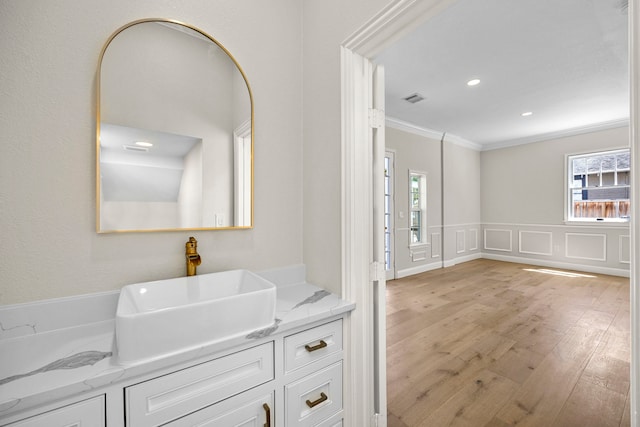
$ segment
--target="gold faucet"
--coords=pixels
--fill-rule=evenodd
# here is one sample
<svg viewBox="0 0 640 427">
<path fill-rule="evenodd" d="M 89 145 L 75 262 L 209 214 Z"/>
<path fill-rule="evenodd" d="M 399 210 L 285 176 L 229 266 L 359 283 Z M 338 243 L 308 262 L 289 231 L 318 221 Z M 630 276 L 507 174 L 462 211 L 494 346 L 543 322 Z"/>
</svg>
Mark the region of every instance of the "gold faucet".
<svg viewBox="0 0 640 427">
<path fill-rule="evenodd" d="M 194 237 L 190 237 L 188 243 L 187 241 L 185 245 L 186 249 L 186 262 L 187 276 L 192 276 L 196 275 L 196 267 L 201 264 L 201 258 L 197 251 L 197 241 Z"/>
</svg>

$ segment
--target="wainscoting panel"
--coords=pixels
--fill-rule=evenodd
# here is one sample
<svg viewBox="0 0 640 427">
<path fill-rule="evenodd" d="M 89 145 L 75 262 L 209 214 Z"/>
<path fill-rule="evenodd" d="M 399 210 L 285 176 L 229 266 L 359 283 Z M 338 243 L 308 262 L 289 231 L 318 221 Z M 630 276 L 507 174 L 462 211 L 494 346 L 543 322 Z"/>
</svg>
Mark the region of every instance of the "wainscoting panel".
<svg viewBox="0 0 640 427">
<path fill-rule="evenodd" d="M 411 258 L 413 262 L 422 261 L 426 260 L 427 258 L 427 250 L 426 248 L 422 248 L 420 249 L 412 250 L 411 253 Z"/>
<path fill-rule="evenodd" d="M 512 251 L 512 230 L 506 229 L 492 229 L 486 228 L 484 231 L 484 249 L 487 250 L 510 252 Z"/>
<path fill-rule="evenodd" d="M 521 230 L 519 233 L 519 253 L 551 256 L 553 253 L 553 232 L 533 231 L 527 231 Z"/>
<path fill-rule="evenodd" d="M 478 230 L 476 229 L 469 229 L 468 232 L 468 237 L 469 246 L 468 250 L 470 251 L 474 251 L 478 249 Z"/>
<path fill-rule="evenodd" d="M 466 235 L 465 230 L 457 230 L 456 233 L 456 252 L 457 254 L 464 253 L 466 250 Z"/>
<path fill-rule="evenodd" d="M 441 256 L 441 246 L 442 248 L 441 239 L 441 233 L 432 233 L 431 236 L 431 258 L 437 258 Z"/>
<path fill-rule="evenodd" d="M 629 235 L 620 235 L 619 238 L 619 259 L 620 263 L 630 264 L 630 242 Z"/>
<path fill-rule="evenodd" d="M 567 233 L 565 235 L 565 254 L 567 258 L 600 261 L 606 261 L 607 257 L 606 246 L 606 234 Z"/>
<path fill-rule="evenodd" d="M 485 239 L 480 242 L 483 258 L 526 263 L 536 265 L 628 277 L 630 264 L 629 225 L 597 224 L 580 225 L 572 224 L 523 224 L 487 223 L 482 225 L 483 234 L 478 237 Z M 511 236 L 516 238 L 511 249 Z"/>
</svg>

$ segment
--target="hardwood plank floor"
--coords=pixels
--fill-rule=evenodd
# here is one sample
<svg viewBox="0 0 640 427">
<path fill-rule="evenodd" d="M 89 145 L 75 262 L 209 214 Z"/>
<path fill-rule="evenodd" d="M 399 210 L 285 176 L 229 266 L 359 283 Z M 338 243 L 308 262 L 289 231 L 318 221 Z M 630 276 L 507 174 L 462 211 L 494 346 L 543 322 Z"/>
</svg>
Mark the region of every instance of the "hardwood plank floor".
<svg viewBox="0 0 640 427">
<path fill-rule="evenodd" d="M 447 426 L 492 427 L 518 426 L 563 427 L 582 426 L 625 427 L 630 425 L 629 404 L 630 335 L 629 316 L 629 280 L 625 278 L 547 268 L 488 260 L 476 260 L 451 267 L 387 282 L 387 363 L 388 427 Z"/>
</svg>

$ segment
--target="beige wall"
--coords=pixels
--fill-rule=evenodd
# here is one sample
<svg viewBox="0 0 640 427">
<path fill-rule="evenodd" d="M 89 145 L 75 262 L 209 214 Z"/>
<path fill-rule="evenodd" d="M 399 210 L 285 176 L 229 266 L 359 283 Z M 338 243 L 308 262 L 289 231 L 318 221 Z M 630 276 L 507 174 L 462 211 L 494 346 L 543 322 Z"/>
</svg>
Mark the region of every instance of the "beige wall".
<svg viewBox="0 0 640 427">
<path fill-rule="evenodd" d="M 443 261 L 448 265 L 465 260 L 470 256 L 479 256 L 481 224 L 480 213 L 481 200 L 480 169 L 480 152 L 449 141 L 445 137 L 444 148 L 444 187 L 442 181 L 442 176 L 440 140 L 428 136 L 386 127 L 386 145 L 395 151 L 395 231 L 395 262 L 397 274 L 401 277 L 436 267 Z M 427 240 L 429 244 L 424 247 L 409 247 L 408 236 L 408 169 L 425 172 L 427 176 Z M 444 235 L 442 228 L 442 203 L 444 199 Z M 440 238 L 433 235 L 440 235 L 444 244 L 444 257 L 442 251 Z"/>
<path fill-rule="evenodd" d="M 495 259 L 619 275 L 628 275 L 630 263 L 629 228 L 627 223 L 612 224 L 590 223 L 582 226 L 564 223 L 565 197 L 565 155 L 570 154 L 585 153 L 629 146 L 629 128 L 623 127 L 512 147 L 481 152 L 482 211 L 484 256 Z"/>
<path fill-rule="evenodd" d="M 197 237 L 203 261 L 198 271 L 209 272 L 239 267 L 257 270 L 302 263 L 303 164 L 302 99 L 302 2 L 293 0 L 249 1 L 216 1 L 195 0 L 187 2 L 70 0 L 52 1 L 21 0 L 0 2 L 0 72 L 2 76 L 0 124 L 0 305 L 117 289 L 129 283 L 184 275 L 184 244 L 190 235 Z M 171 18 L 197 26 L 221 42 L 234 55 L 249 78 L 255 101 L 255 229 L 247 231 L 212 231 L 114 234 L 98 235 L 95 231 L 95 74 L 100 50 L 112 32 L 127 22 L 146 17 Z M 333 119 L 328 132 L 320 132 L 310 143 L 319 145 L 321 168 L 310 168 L 310 174 L 331 174 L 326 196 L 319 199 L 323 215 L 339 218 L 339 197 L 335 187 L 339 181 L 339 121 Z M 338 42 L 348 30 L 335 29 L 323 22 L 322 26 L 329 39 L 319 43 L 320 27 L 315 31 L 317 43 L 308 40 L 309 48 L 326 48 L 320 54 L 329 78 L 312 72 L 308 78 L 327 92 L 330 102 L 320 96 L 323 107 L 339 98 Z M 330 222 L 330 247 L 339 247 L 335 219 Z M 320 15 L 335 21 L 338 1 Z M 340 254 L 330 254 L 333 269 Z"/>
<path fill-rule="evenodd" d="M 340 47 L 343 41 L 383 8 L 391 0 L 304 0 L 303 5 L 303 49 L 304 53 L 303 64 L 304 82 L 303 87 L 304 159 L 304 259 L 309 280 L 337 293 L 341 292 L 341 105 Z"/>
<path fill-rule="evenodd" d="M 386 127 L 386 146 L 394 151 L 395 155 L 394 203 L 395 247 L 395 266 L 400 272 L 441 261 L 440 257 L 432 258 L 432 245 L 431 232 L 439 232 L 442 225 L 441 216 L 441 166 L 440 141 L 392 128 Z M 427 252 L 427 259 L 414 260 L 409 244 L 409 193 L 409 170 L 423 172 L 427 174 L 427 240 L 429 244 L 419 250 Z"/>
<path fill-rule="evenodd" d="M 564 224 L 564 209 L 565 155 L 625 147 L 629 146 L 629 131 L 627 127 L 623 127 L 545 141 L 482 152 L 481 156 L 482 208 L 482 219 L 484 223 L 556 224 Z"/>
</svg>

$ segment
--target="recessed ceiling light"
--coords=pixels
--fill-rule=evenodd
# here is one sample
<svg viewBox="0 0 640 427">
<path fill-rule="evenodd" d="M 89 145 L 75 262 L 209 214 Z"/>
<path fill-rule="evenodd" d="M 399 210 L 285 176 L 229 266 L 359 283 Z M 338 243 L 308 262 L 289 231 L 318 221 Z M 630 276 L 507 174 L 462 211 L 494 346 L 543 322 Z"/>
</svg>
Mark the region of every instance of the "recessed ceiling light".
<svg viewBox="0 0 640 427">
<path fill-rule="evenodd" d="M 467 83 L 468 86 L 475 86 L 479 84 L 480 83 L 480 79 L 471 79 L 473 80 L 469 80 Z"/>
<path fill-rule="evenodd" d="M 134 143 L 136 144 L 135 145 L 143 147 L 152 147 L 153 145 L 153 144 L 148 142 L 142 141 L 138 141 Z"/>
<path fill-rule="evenodd" d="M 530 116 L 534 113 L 530 111 L 527 112 L 523 112 L 521 115 L 521 116 L 526 117 Z"/>
</svg>

